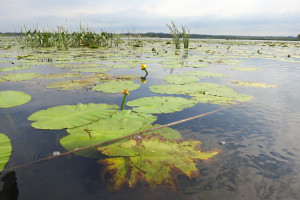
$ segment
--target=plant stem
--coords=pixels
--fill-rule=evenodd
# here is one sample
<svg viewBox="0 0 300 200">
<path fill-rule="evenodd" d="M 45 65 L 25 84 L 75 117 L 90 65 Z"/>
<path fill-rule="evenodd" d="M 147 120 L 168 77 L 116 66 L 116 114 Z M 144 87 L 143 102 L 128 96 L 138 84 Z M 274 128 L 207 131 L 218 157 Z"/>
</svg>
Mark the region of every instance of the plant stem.
<svg viewBox="0 0 300 200">
<path fill-rule="evenodd" d="M 127 94 L 124 94 L 123 100 L 122 103 L 121 110 L 123 110 L 124 106 L 126 100 Z"/>
</svg>

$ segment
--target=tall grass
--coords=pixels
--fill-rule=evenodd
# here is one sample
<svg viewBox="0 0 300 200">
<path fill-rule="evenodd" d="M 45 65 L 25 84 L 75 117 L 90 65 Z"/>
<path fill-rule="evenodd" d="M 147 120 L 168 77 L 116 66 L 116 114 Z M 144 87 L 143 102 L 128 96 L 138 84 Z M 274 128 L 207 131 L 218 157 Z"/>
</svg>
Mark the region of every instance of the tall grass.
<svg viewBox="0 0 300 200">
<path fill-rule="evenodd" d="M 190 38 L 189 37 L 190 31 L 183 26 L 182 27 L 182 31 L 181 35 L 183 40 L 184 48 L 187 49 L 189 48 L 189 40 Z"/>
<path fill-rule="evenodd" d="M 24 40 L 24 45 L 34 47 L 32 48 L 47 47 L 55 47 L 60 50 L 66 50 L 70 47 L 76 47 L 74 48 L 83 47 L 95 48 L 102 47 L 108 47 L 119 46 L 122 42 L 120 35 L 116 34 L 111 34 L 104 32 L 97 33 L 93 31 L 87 27 L 80 26 L 80 30 L 70 33 L 66 28 L 57 26 L 57 30 L 49 31 L 44 31 L 46 30 L 40 31 L 38 28 L 26 30 Z"/>
<path fill-rule="evenodd" d="M 180 49 L 180 33 L 173 21 L 172 22 L 171 21 L 172 25 L 171 27 L 170 25 L 166 24 L 168 27 L 170 29 L 172 38 L 175 45 L 176 50 L 177 49 Z"/>
</svg>

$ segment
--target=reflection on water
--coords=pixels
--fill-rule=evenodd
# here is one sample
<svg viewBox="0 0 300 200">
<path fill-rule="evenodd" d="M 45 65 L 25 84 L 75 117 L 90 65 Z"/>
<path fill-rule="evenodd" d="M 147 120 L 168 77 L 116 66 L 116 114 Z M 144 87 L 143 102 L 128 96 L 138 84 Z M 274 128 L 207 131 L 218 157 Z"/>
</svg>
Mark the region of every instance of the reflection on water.
<svg viewBox="0 0 300 200">
<path fill-rule="evenodd" d="M 4 183 L 0 185 L 2 186 L 0 193 L 0 200 L 16 200 L 18 199 L 19 191 L 17 186 L 17 182 L 16 173 L 13 171 L 4 175 L 1 179 L 1 181 Z"/>
</svg>

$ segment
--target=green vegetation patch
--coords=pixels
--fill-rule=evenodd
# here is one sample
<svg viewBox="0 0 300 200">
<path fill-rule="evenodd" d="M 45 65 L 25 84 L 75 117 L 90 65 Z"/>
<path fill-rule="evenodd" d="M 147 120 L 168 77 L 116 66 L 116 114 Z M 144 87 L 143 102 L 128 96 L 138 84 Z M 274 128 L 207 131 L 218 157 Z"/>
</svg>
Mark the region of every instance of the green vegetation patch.
<svg viewBox="0 0 300 200">
<path fill-rule="evenodd" d="M 200 79 L 194 76 L 177 75 L 168 75 L 170 76 L 165 76 L 164 79 L 167 83 L 168 82 L 174 84 L 183 84 L 192 83 L 200 81 Z"/>
<path fill-rule="evenodd" d="M 185 175 L 190 178 L 194 178 L 200 175 L 198 170 L 194 162 L 201 160 L 206 160 L 220 153 L 217 151 L 204 152 L 199 149 L 201 142 L 192 140 L 188 141 L 182 141 L 166 140 L 159 136 L 151 136 L 143 139 L 144 140 L 133 139 L 120 143 L 113 144 L 108 146 L 98 148 L 99 151 L 106 155 L 111 157 L 98 161 L 106 167 L 102 176 L 107 178 L 107 185 L 109 190 L 121 190 L 124 185 L 127 185 L 132 188 L 140 181 L 146 183 L 152 188 L 156 187 L 156 185 L 162 185 L 172 190 L 177 191 L 180 187 L 178 179 L 178 175 Z"/>
<path fill-rule="evenodd" d="M 51 79 L 64 78 L 68 78 L 79 77 L 82 75 L 79 73 L 59 73 L 55 74 L 48 74 L 39 76 L 39 78 Z"/>
<path fill-rule="evenodd" d="M 181 68 L 185 66 L 181 64 L 180 64 L 165 64 L 160 66 L 163 68 Z"/>
<path fill-rule="evenodd" d="M 137 65 L 133 65 L 123 64 L 114 64 L 112 65 L 105 65 L 105 66 L 113 68 L 120 68 L 123 69 L 121 68 L 126 69 L 137 67 Z"/>
<path fill-rule="evenodd" d="M 212 72 L 204 71 L 188 71 L 190 72 L 186 72 L 186 74 L 198 76 L 203 77 L 226 77 L 226 75 Z"/>
<path fill-rule="evenodd" d="M 188 64 L 189 67 L 198 68 L 208 67 L 211 65 L 208 64 L 198 63 L 194 63 L 192 64 Z"/>
<path fill-rule="evenodd" d="M 17 91 L 0 91 L 0 108 L 8 108 L 18 106 L 26 103 L 30 101 L 31 100 L 31 96 L 23 92 Z"/>
<path fill-rule="evenodd" d="M 251 100 L 253 98 L 250 96 L 237 93 L 234 89 L 222 85 L 211 83 L 189 83 L 191 84 L 181 85 L 173 85 L 169 84 L 157 85 L 153 85 L 149 87 L 150 91 L 158 93 L 167 94 L 183 94 L 195 97 L 194 99 L 198 101 L 199 102 L 205 103 L 226 104 L 233 104 L 237 102 L 243 102 Z"/>
<path fill-rule="evenodd" d="M 32 67 L 30 66 L 25 66 L 19 65 L 17 66 L 13 66 L 0 68 L 0 72 L 3 71 L 1 72 L 12 71 L 17 71 L 22 70 L 29 69 Z"/>
<path fill-rule="evenodd" d="M 149 114 L 137 113 L 133 112 L 129 110 L 125 110 L 121 111 L 118 111 L 108 118 L 97 121 L 87 125 L 66 130 L 71 134 L 61 139 L 60 142 L 64 148 L 65 148 L 69 151 L 79 148 L 107 141 L 138 132 L 142 129 L 144 130 L 150 123 L 156 121 L 157 117 Z M 78 154 L 85 156 L 89 156 L 88 152 L 79 152 Z"/>
<path fill-rule="evenodd" d="M 264 83 L 253 82 L 243 81 L 232 81 L 232 83 L 238 86 L 249 87 L 253 87 L 268 88 L 275 88 L 278 86 L 276 85 L 271 85 Z"/>
<path fill-rule="evenodd" d="M 77 69 L 73 69 L 70 71 L 85 72 L 92 72 L 97 73 L 95 72 L 100 73 L 105 72 L 110 70 L 111 69 L 103 68 L 98 68 L 92 67 L 94 68 L 85 68 Z"/>
<path fill-rule="evenodd" d="M 245 68 L 239 67 L 235 68 L 231 68 L 231 70 L 245 71 L 260 71 L 263 69 L 259 68 L 247 68 L 243 67 Z"/>
<path fill-rule="evenodd" d="M 22 81 L 34 79 L 40 76 L 40 74 L 38 73 L 16 73 L 12 74 L 8 74 L 1 77 L 2 78 L 9 81 Z"/>
<path fill-rule="evenodd" d="M 2 171 L 4 167 L 9 160 L 11 154 L 12 148 L 11 143 L 8 137 L 5 135 L 1 133 L 0 134 L 0 171 Z"/>
<path fill-rule="evenodd" d="M 36 121 L 31 124 L 33 128 L 42 129 L 56 129 L 71 128 L 80 126 L 85 125 L 98 120 L 107 118 L 111 115 L 116 112 L 119 107 L 117 105 L 99 104 L 92 104 L 94 103 L 86 104 L 82 104 L 80 103 L 76 105 L 65 105 L 53 107 L 49 108 L 45 110 L 41 110 L 35 113 L 28 117 L 29 121 Z"/>
<path fill-rule="evenodd" d="M 180 111 L 186 108 L 194 106 L 196 102 L 185 98 L 168 96 L 162 97 L 155 96 L 153 97 L 145 97 L 133 100 L 134 101 L 130 101 L 125 105 L 133 107 L 133 111 L 144 113 L 170 113 Z"/>
<path fill-rule="evenodd" d="M 140 84 L 133 83 L 133 81 L 119 80 L 112 80 L 110 81 L 105 82 L 102 84 L 100 84 L 93 87 L 93 91 L 101 91 L 105 93 L 120 93 L 125 89 L 132 91 L 138 89 L 140 86 Z"/>
</svg>

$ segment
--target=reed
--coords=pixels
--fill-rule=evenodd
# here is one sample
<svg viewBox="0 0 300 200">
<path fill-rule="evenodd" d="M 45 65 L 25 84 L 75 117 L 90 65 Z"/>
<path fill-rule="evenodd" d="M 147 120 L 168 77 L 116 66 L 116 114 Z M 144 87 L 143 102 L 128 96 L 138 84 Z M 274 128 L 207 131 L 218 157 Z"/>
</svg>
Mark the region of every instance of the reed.
<svg viewBox="0 0 300 200">
<path fill-rule="evenodd" d="M 189 37 L 190 31 L 186 28 L 183 26 L 182 27 L 182 33 L 181 34 L 184 46 L 185 49 L 188 49 L 189 47 L 189 40 L 190 38 Z"/>
<path fill-rule="evenodd" d="M 170 29 L 172 38 L 175 45 L 176 50 L 177 49 L 180 49 L 180 33 L 173 21 L 171 22 L 172 24 L 171 26 L 167 24 L 166 24 L 168 27 Z"/>
</svg>

